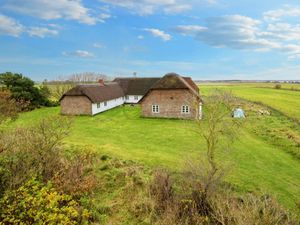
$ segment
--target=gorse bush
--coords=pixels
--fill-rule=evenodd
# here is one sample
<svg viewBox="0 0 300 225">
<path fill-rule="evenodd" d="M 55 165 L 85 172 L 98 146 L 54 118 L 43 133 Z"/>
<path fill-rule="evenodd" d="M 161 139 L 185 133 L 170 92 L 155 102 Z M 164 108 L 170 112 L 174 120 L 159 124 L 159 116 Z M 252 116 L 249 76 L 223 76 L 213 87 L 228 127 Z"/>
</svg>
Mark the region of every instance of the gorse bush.
<svg viewBox="0 0 300 225">
<path fill-rule="evenodd" d="M 44 185 L 35 179 L 31 179 L 17 189 L 16 190 L 8 191 L 6 193 L 0 201 L 0 224 L 71 224 L 77 224 L 80 219 L 80 215 L 78 211 L 79 206 L 77 202 L 73 200 L 71 196 L 59 193 L 50 184 Z M 88 212 L 84 212 L 83 216 L 87 217 L 89 216 Z"/>
<path fill-rule="evenodd" d="M 94 152 L 90 150 L 72 150 L 69 154 L 63 143 L 63 139 L 67 136 L 70 130 L 71 122 L 70 118 L 54 116 L 56 117 L 48 117 L 37 122 L 32 126 L 22 127 L 0 134 L 0 202 L 0 208 L 3 208 L 0 220 L 7 224 L 75 224 L 77 223 L 82 224 L 88 221 L 89 217 L 88 211 L 79 204 L 81 196 L 85 196 L 95 189 L 97 183 L 94 171 L 94 165 L 96 156 Z"/>
<path fill-rule="evenodd" d="M 33 126 L 29 127 L 21 127 L 14 130 L 3 133 L 0 137 L 0 149 L 2 149 L 0 156 L 0 165 L 1 171 L 8 171 L 5 177 L 0 178 L 2 183 L 6 183 L 5 187 L 12 189 L 16 188 L 34 175 L 40 176 L 45 182 L 51 179 L 63 164 L 62 160 L 63 154 L 62 141 L 69 132 L 71 122 L 69 119 L 60 117 L 49 117 L 42 120 Z"/>
</svg>

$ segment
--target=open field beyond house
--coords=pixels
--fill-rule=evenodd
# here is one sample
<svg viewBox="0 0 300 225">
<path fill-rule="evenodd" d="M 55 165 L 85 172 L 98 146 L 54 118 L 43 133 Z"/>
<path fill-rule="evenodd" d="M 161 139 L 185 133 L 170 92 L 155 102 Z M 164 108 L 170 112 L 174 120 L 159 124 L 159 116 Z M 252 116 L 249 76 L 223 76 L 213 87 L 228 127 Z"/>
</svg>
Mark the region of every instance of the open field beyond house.
<svg viewBox="0 0 300 225">
<path fill-rule="evenodd" d="M 202 94 L 206 95 L 214 89 L 218 89 L 232 91 L 233 94 L 239 97 L 252 101 L 264 104 L 277 110 L 290 117 L 300 121 L 300 84 L 282 84 L 282 89 L 275 89 L 275 84 L 267 83 L 204 83 L 200 85 L 200 89 Z"/>
</svg>

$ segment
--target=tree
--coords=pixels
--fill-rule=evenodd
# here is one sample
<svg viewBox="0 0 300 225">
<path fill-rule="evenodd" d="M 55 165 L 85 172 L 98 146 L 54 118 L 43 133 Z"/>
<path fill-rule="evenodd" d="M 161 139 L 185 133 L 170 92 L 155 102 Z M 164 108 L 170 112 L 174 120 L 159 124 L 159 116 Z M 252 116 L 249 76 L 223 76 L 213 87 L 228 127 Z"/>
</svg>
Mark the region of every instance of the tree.
<svg viewBox="0 0 300 225">
<path fill-rule="evenodd" d="M 241 122 L 230 117 L 232 109 L 236 104 L 235 99 L 231 94 L 226 92 L 217 91 L 204 100 L 205 110 L 204 119 L 198 122 L 199 128 L 197 128 L 197 133 L 205 140 L 205 151 L 206 155 L 201 158 L 201 163 L 190 163 L 189 170 L 191 176 L 187 176 L 190 181 L 188 181 L 192 186 L 193 193 L 192 196 L 196 210 L 205 216 L 209 215 L 211 211 L 210 199 L 215 195 L 225 173 L 225 167 L 217 160 L 217 156 L 220 151 L 225 148 L 228 148 L 237 135 L 237 130 Z"/>
<path fill-rule="evenodd" d="M 29 103 L 28 108 L 31 109 L 36 107 L 48 105 L 49 103 L 47 97 L 43 94 L 39 88 L 35 87 L 35 85 L 33 81 L 27 77 L 26 77 L 21 74 L 16 74 L 9 72 L 5 72 L 7 73 L 0 74 L 0 85 L 4 85 L 11 93 L 11 97 L 18 102 L 24 102 L 24 101 Z"/>
</svg>

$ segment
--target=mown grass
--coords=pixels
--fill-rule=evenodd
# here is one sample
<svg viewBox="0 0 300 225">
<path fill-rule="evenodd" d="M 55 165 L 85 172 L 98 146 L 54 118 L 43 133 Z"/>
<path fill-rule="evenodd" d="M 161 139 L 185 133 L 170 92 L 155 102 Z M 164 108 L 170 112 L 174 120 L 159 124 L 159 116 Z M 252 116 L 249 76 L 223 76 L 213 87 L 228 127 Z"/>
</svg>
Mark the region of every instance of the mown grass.
<svg viewBox="0 0 300 225">
<path fill-rule="evenodd" d="M 181 171 L 185 166 L 186 161 L 199 158 L 205 151 L 204 143 L 201 137 L 194 130 L 198 128 L 193 121 L 162 119 L 148 119 L 140 117 L 140 109 L 138 106 L 134 107 L 127 106 L 117 108 L 93 117 L 83 116 L 75 117 L 71 134 L 66 141 L 66 145 L 78 145 L 91 147 L 104 154 L 126 160 L 132 160 L 152 168 L 157 167 L 165 167 L 176 173 L 180 174 Z M 226 180 L 235 186 L 238 192 L 250 191 L 257 192 L 265 192 L 274 196 L 284 205 L 289 209 L 296 210 L 296 205 L 300 200 L 300 161 L 282 147 L 273 144 L 271 139 L 258 136 L 252 129 L 257 128 L 255 113 L 252 118 L 246 119 L 244 125 L 239 132 L 239 137 L 235 143 L 231 146 L 229 151 L 222 152 L 218 155 L 220 162 L 230 165 L 230 170 Z M 45 108 L 22 114 L 20 117 L 13 125 L 30 124 L 34 123 L 40 118 L 50 115 L 59 115 L 59 107 L 54 108 Z M 268 123 L 267 119 L 261 117 L 259 123 Z M 276 121 L 280 119 L 280 115 L 274 115 L 272 118 Z"/>
<path fill-rule="evenodd" d="M 207 83 L 199 86 L 202 94 L 207 95 L 215 89 L 219 89 L 223 90 L 232 91 L 233 94 L 239 97 L 252 101 L 261 103 L 269 106 L 277 110 L 290 117 L 300 121 L 300 91 L 295 91 L 284 89 L 277 89 L 271 88 L 270 83 L 246 84 L 241 83 L 235 84 L 232 83 L 228 84 L 216 83 L 218 84 L 211 83 Z M 288 86 L 289 84 L 285 84 L 288 88 L 294 87 L 294 89 L 298 89 L 300 86 L 299 84 L 290 84 L 292 86 Z"/>
</svg>

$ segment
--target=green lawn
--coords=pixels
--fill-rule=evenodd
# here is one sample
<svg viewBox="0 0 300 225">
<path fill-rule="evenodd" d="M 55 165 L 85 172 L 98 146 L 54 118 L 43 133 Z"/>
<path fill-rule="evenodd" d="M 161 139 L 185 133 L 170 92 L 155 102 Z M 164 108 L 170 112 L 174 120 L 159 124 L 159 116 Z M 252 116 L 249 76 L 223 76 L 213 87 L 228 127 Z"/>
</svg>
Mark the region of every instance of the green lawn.
<svg viewBox="0 0 300 225">
<path fill-rule="evenodd" d="M 171 170 L 178 173 L 183 167 L 187 160 L 194 159 L 204 152 L 204 145 L 202 140 L 194 131 L 196 128 L 194 121 L 159 119 L 146 119 L 140 117 L 140 108 L 127 106 L 117 108 L 93 117 L 83 116 L 75 117 L 74 123 L 70 137 L 66 140 L 66 144 L 71 145 L 87 145 L 95 149 L 104 154 L 138 162 L 146 165 L 150 167 L 167 167 Z M 300 203 L 300 161 L 285 151 L 282 147 L 278 147 L 266 139 L 255 134 L 252 130 L 255 125 L 256 118 L 245 120 L 245 125 L 241 129 L 239 138 L 232 147 L 230 151 L 223 152 L 219 155 L 219 159 L 231 165 L 231 169 L 227 179 L 228 182 L 235 184 L 238 191 L 260 191 L 269 193 L 277 197 L 278 200 L 287 207 L 294 210 L 297 202 Z M 55 108 L 45 108 L 22 114 L 13 125 L 29 124 L 33 124 L 40 118 L 50 115 L 59 114 L 59 107 Z M 264 123 L 264 119 L 260 119 L 260 123 Z"/>
<path fill-rule="evenodd" d="M 247 100 L 259 102 L 269 106 L 283 113 L 288 116 L 300 121 L 300 91 L 285 90 L 278 90 L 270 87 L 271 84 L 267 84 L 262 83 L 258 84 L 228 84 L 216 83 L 218 84 L 210 83 L 204 83 L 206 84 L 200 85 L 200 89 L 202 94 L 206 95 L 214 89 L 229 90 L 235 95 L 239 97 L 247 99 Z M 287 86 L 288 84 L 285 85 L 290 88 L 290 87 L 294 87 L 294 89 L 299 89 L 300 85 L 295 84 L 292 86 Z"/>
</svg>

